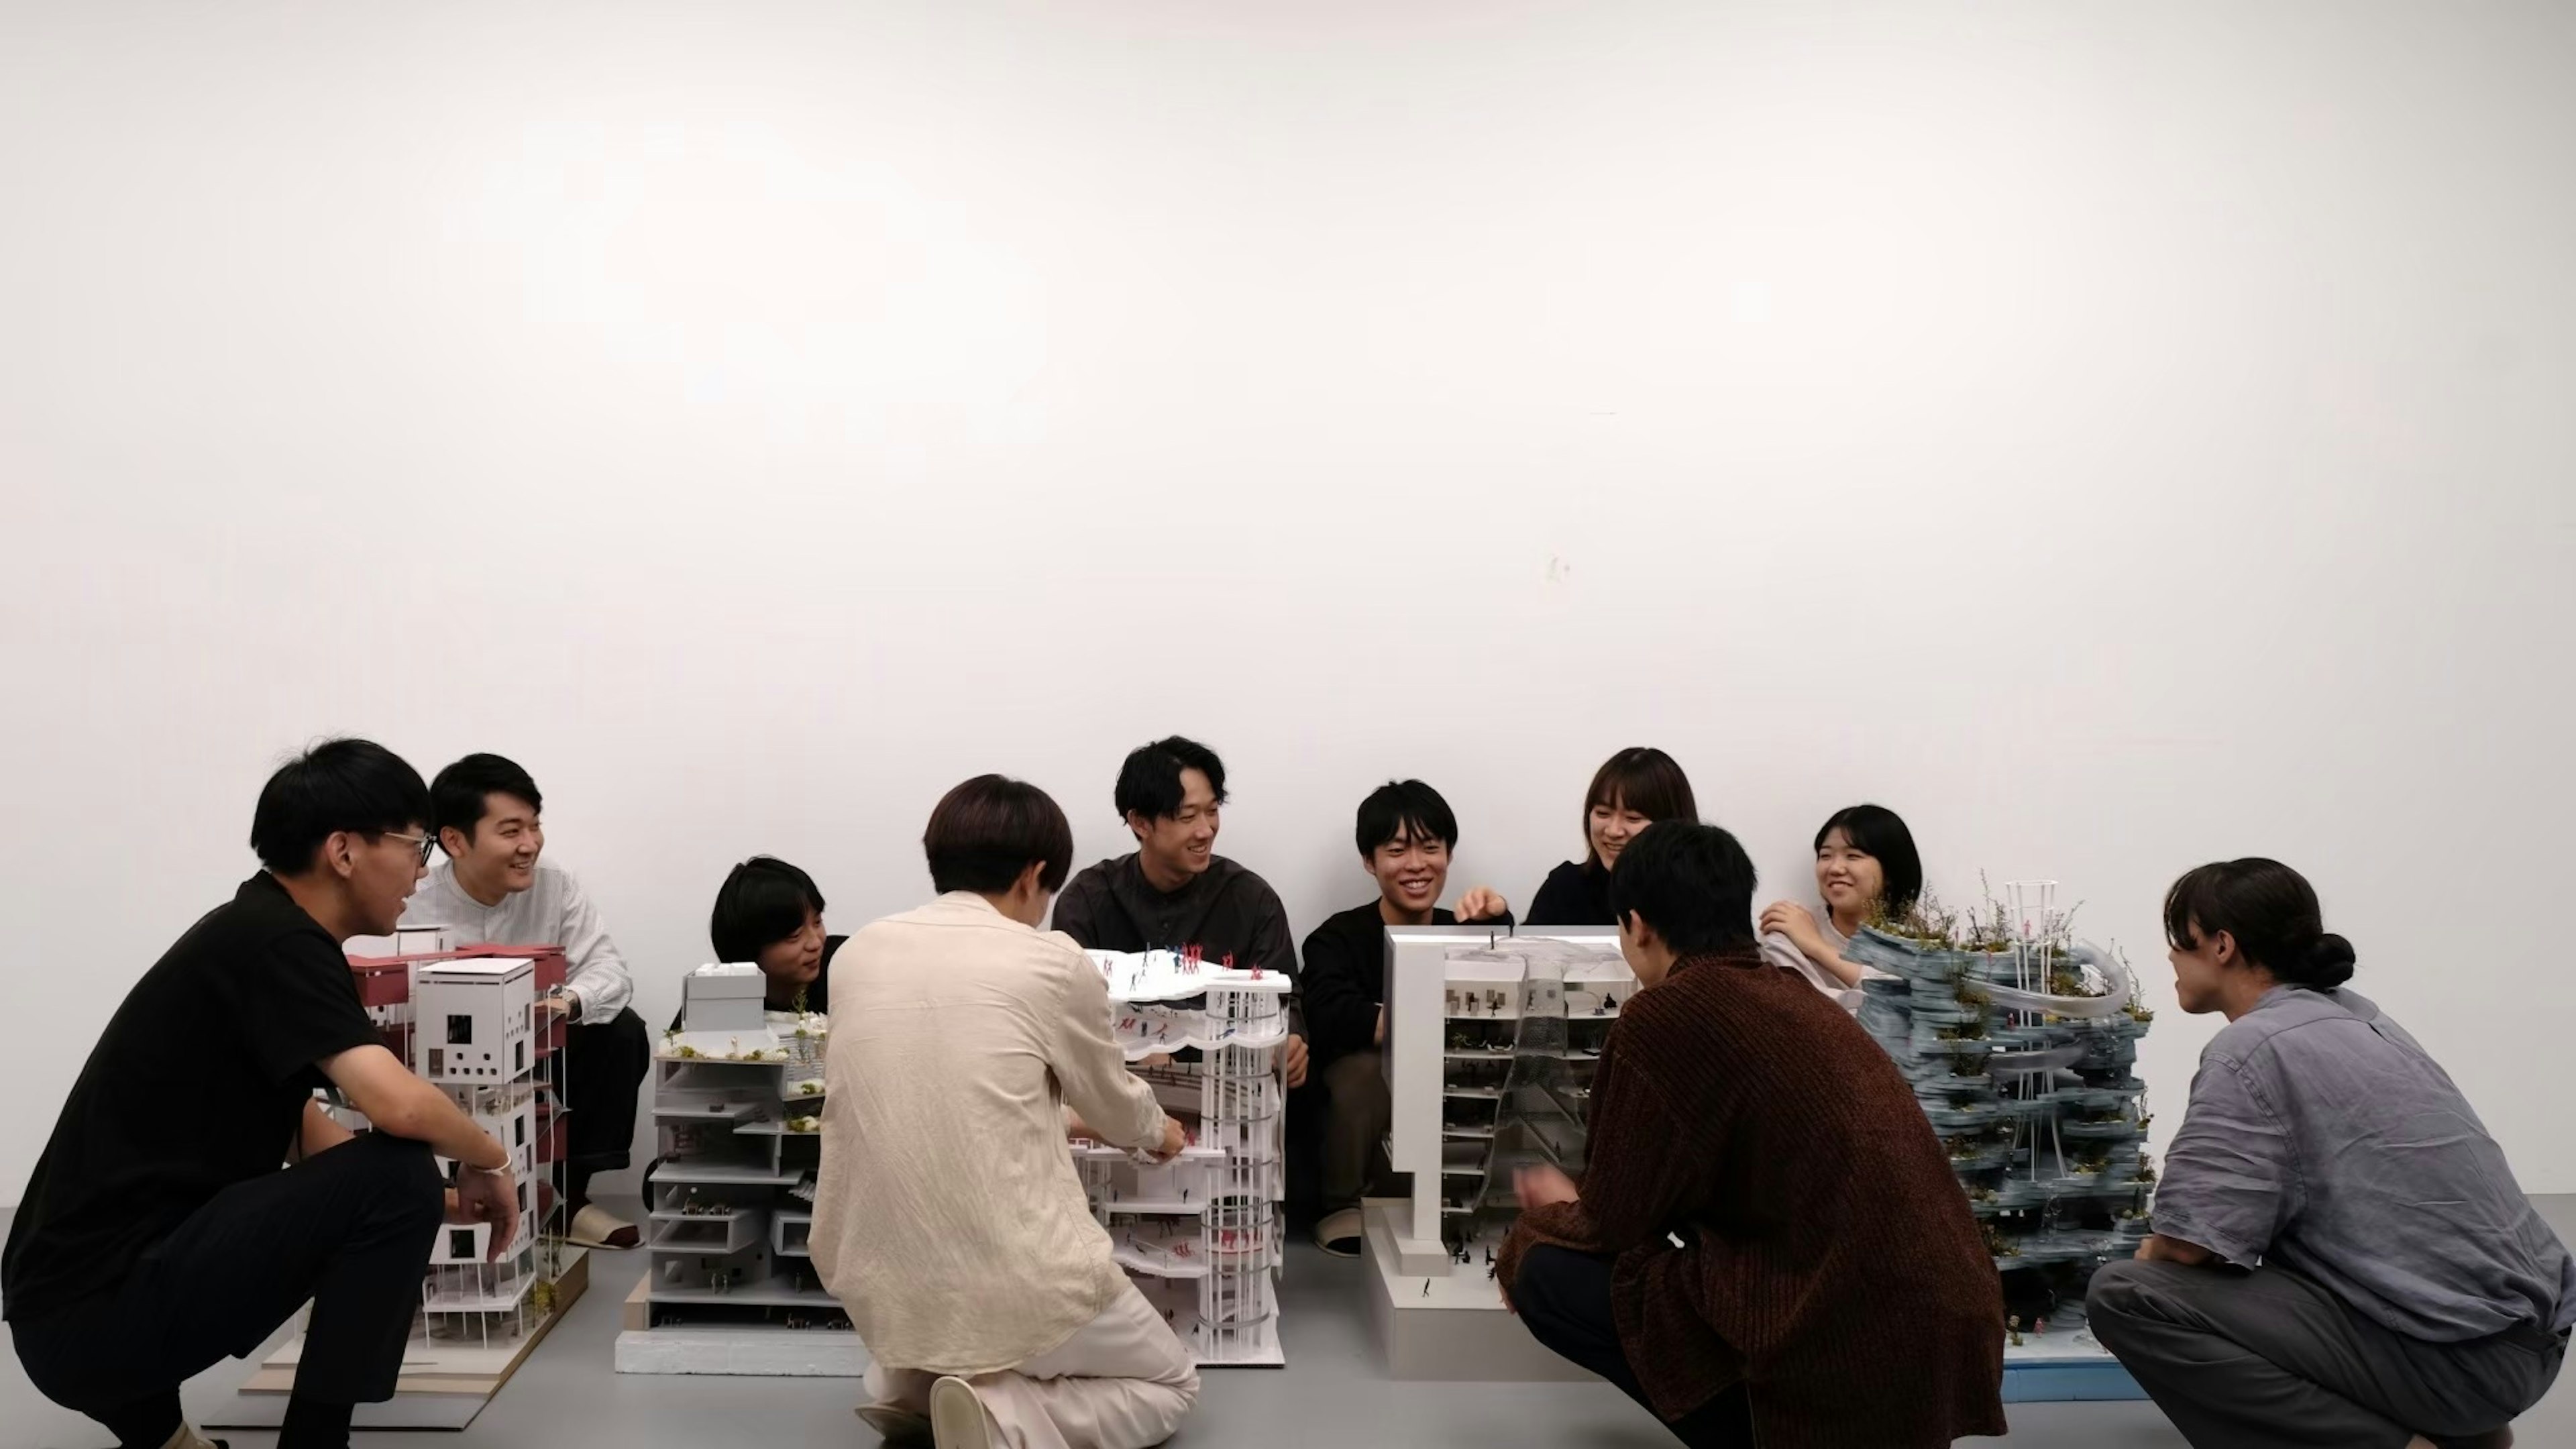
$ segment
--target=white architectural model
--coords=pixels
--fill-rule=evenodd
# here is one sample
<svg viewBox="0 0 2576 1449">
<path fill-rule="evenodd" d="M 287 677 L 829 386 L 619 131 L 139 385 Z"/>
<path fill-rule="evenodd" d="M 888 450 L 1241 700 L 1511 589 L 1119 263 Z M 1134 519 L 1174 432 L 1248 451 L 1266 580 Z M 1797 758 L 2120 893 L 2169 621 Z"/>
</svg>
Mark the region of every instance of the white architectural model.
<svg viewBox="0 0 2576 1449">
<path fill-rule="evenodd" d="M 1608 928 L 1503 934 L 1473 927 L 1424 927 L 1387 931 L 1386 1050 L 1392 1108 L 1389 1154 L 1393 1169 L 1412 1178 L 1410 1197 L 1368 1203 L 1366 1243 L 1374 1324 L 1395 1378 L 1564 1379 L 1581 1375 L 1535 1343 L 1512 1316 L 1492 1275 L 1496 1253 L 1516 1214 L 1513 1174 L 1520 1165 L 1550 1161 L 1579 1174 L 1591 1080 L 1602 1042 L 1636 985 Z"/>
<path fill-rule="evenodd" d="M 646 1329 L 691 1325 L 752 1326 L 842 1334 L 854 1349 L 849 1323 L 810 1263 L 811 1201 L 819 1160 L 826 1019 L 818 1014 L 766 1013 L 759 967 L 739 963 L 699 967 L 684 983 L 684 1029 L 667 1034 L 656 1054 L 653 1110 L 660 1158 L 648 1181 Z"/>
<path fill-rule="evenodd" d="M 1116 1259 L 1204 1366 L 1283 1364 L 1275 1283 L 1284 1248 L 1277 1206 L 1284 1195 L 1284 1097 L 1276 1055 L 1288 1036 L 1287 979 L 1276 973 L 1206 965 L 1195 954 L 1156 951 L 1137 954 L 1094 952 L 1112 1000 L 1113 1034 L 1168 1113 L 1183 1124 L 1190 1146 L 1165 1165 L 1095 1142 L 1075 1144 L 1076 1160 L 1094 1211 L 1111 1236 Z M 1196 1062 L 1171 1062 L 1175 1052 L 1196 1054 Z"/>
<path fill-rule="evenodd" d="M 494 1257 L 491 1224 L 444 1225 L 435 1240 L 422 1296 L 426 1330 L 432 1342 L 472 1342 L 485 1347 L 521 1337 L 546 1315 L 552 1296 L 539 1291 L 555 1277 L 556 1266 L 541 1242 L 561 1184 L 539 1177 L 555 1163 L 539 1161 L 541 1100 L 536 1003 L 537 962 L 526 956 L 417 961 L 412 970 L 411 1003 L 414 1067 L 508 1150 L 520 1213 L 516 1234 Z M 441 1172 L 453 1182 L 456 1164 L 441 1158 Z"/>
</svg>

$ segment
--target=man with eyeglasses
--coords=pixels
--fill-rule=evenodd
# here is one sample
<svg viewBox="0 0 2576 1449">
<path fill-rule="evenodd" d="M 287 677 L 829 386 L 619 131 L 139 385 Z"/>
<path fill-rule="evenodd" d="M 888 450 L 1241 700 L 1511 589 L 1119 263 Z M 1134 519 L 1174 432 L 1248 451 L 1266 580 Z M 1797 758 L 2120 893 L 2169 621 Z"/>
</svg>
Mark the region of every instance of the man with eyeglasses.
<svg viewBox="0 0 2576 1449">
<path fill-rule="evenodd" d="M 561 1087 L 567 1116 L 566 1203 L 569 1241 L 598 1248 L 634 1248 L 641 1237 L 636 1227 L 588 1200 L 592 1175 L 629 1166 L 641 1085 L 651 1066 L 651 1040 L 644 1021 L 630 1008 L 632 976 L 605 927 L 600 912 L 573 875 L 542 857 L 541 794 L 529 773 L 501 755 L 477 752 L 439 771 L 430 786 L 436 838 L 446 860 L 433 869 L 402 917 L 406 926 L 442 926 L 454 945 L 554 945 L 564 950 L 568 968 L 564 989 L 543 1004 L 568 1020 Z"/>
<path fill-rule="evenodd" d="M 206 1449 L 182 1417 L 178 1386 L 218 1360 L 253 1349 L 308 1300 L 313 1311 L 278 1443 L 284 1449 L 346 1449 L 353 1405 L 392 1397 L 439 1222 L 489 1222 L 495 1259 L 516 1237 L 519 1212 L 506 1149 L 389 1051 L 362 1004 L 341 943 L 391 931 L 424 868 L 430 793 L 410 765 L 375 743 L 347 738 L 323 743 L 276 771 L 258 797 L 250 840 L 265 868 L 182 936 L 126 995 L 75 1083 L 29 1183 L 0 1262 L 0 1287 L 17 1354 L 40 1393 L 105 1425 L 124 1447 Z M 374 1129 L 355 1137 L 314 1096 L 335 1086 Z M 432 1153 L 460 1163 L 455 1189 L 446 1189 Z"/>
</svg>

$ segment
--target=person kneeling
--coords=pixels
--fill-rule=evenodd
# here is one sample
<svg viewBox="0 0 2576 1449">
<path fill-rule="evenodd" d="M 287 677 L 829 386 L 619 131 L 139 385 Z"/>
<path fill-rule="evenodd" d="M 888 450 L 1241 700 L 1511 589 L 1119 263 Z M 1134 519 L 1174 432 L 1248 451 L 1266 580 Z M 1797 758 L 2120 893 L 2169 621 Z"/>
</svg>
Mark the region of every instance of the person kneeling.
<svg viewBox="0 0 2576 1449">
<path fill-rule="evenodd" d="M 1590 1103 L 1588 1165 L 1579 1186 L 1552 1168 L 1524 1169 L 1517 1184 L 1524 1211 L 1497 1265 L 1513 1306 L 1542 1344 L 1622 1388 L 1689 1445 L 1911 1449 L 2006 1432 L 2000 1399 L 2004 1318 L 1998 1277 L 1941 1145 L 1896 1065 L 1836 1003 L 1763 958 L 1750 925 L 1755 869 L 1734 837 L 1719 827 L 1661 821 L 1628 842 L 1608 887 L 1624 955 L 1641 984 L 1607 1037 Z"/>
<path fill-rule="evenodd" d="M 1067 1105 L 1101 1141 L 1171 1159 L 1186 1141 L 1114 1044 L 1104 978 L 1070 937 L 1037 929 L 1070 868 L 1073 836 L 1061 808 L 1037 787 L 989 774 L 958 785 L 935 807 L 924 840 L 937 901 L 862 928 L 839 953 L 811 1255 L 826 1285 L 845 1307 L 872 1360 L 864 1417 L 890 1440 L 918 1439 L 925 1417 L 941 1449 L 1142 1449 L 1168 1438 L 1197 1399 L 1192 1354 L 1114 1261 L 1108 1232 L 1094 1219 L 1066 1144 Z"/>
<path fill-rule="evenodd" d="M 248 1354 L 309 1300 L 305 1341 L 277 1442 L 281 1449 L 345 1449 L 354 1405 L 392 1398 L 441 1219 L 488 1224 L 493 1258 L 518 1241 L 521 1201 L 506 1149 L 388 1049 L 362 1003 L 342 943 L 392 931 L 424 867 L 431 793 L 410 765 L 372 741 L 341 739 L 321 743 L 271 776 L 256 805 L 251 838 L 264 868 L 181 937 L 126 995 L 72 1089 L 15 1216 L 0 1273 L 15 1350 L 38 1392 L 105 1425 L 126 1449 L 202 1449 L 206 1442 L 182 1420 L 180 1384 L 225 1357 Z M 335 1087 L 374 1127 L 357 1137 L 324 1110 L 314 1092 Z M 459 1163 L 455 1188 L 445 1188 L 433 1154 Z"/>
<path fill-rule="evenodd" d="M 2183 1010 L 2224 1013 L 2230 1022 L 2207 1045 L 2153 1205 L 2153 1232 L 2133 1260 L 2101 1267 L 2086 1293 L 2090 1325 L 2193 1446 L 2309 1445 L 2356 1449 L 2510 1444 L 2509 1422 L 2540 1399 L 2557 1375 L 2576 1319 L 2576 1264 L 2520 1190 L 2498 1147 L 2449 1077 L 2398 1024 L 2344 985 L 2357 959 L 2346 938 L 2325 932 L 2314 888 L 2286 864 L 2254 857 L 2191 870 L 2168 891 L 2164 920 Z"/>
</svg>

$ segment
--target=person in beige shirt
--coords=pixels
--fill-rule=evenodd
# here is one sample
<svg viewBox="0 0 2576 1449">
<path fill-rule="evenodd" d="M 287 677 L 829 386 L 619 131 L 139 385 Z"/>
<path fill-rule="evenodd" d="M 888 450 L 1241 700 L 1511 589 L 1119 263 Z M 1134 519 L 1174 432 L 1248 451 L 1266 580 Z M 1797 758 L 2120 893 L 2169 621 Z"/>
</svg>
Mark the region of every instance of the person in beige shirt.
<svg viewBox="0 0 2576 1449">
<path fill-rule="evenodd" d="M 871 1354 L 865 1418 L 891 1441 L 918 1440 L 926 1419 L 940 1449 L 1141 1449 L 1168 1439 L 1195 1401 L 1199 1384 L 1190 1353 L 1113 1260 L 1109 1234 L 1091 1215 L 1065 1138 L 1068 1106 L 1100 1140 L 1170 1158 L 1185 1140 L 1113 1044 L 1105 982 L 1071 938 L 1037 928 L 1071 867 L 1072 835 L 1062 809 L 1037 787 L 989 774 L 958 785 L 935 807 L 924 841 L 938 900 L 862 928 L 838 953 L 811 1256 Z"/>
</svg>

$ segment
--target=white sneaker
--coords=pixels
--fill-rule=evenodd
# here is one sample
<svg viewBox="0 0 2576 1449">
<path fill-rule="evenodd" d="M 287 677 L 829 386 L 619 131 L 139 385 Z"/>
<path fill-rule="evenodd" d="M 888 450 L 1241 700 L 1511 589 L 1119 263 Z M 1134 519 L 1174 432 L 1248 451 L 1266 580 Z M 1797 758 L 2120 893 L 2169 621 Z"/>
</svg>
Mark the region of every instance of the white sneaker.
<svg viewBox="0 0 2576 1449">
<path fill-rule="evenodd" d="M 993 1441 L 990 1420 L 973 1388 L 962 1378 L 950 1376 L 937 1379 L 929 1395 L 930 1417 L 936 1449 L 992 1449 Z"/>
</svg>

